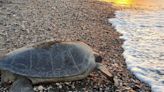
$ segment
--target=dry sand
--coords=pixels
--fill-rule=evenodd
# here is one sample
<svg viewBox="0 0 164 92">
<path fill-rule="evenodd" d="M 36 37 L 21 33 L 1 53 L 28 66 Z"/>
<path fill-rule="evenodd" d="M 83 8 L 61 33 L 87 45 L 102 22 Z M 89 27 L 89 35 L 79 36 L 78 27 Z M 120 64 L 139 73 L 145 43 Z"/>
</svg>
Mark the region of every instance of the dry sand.
<svg viewBox="0 0 164 92">
<path fill-rule="evenodd" d="M 114 10 L 111 4 L 107 3 L 99 2 L 95 0 L 0 0 L 0 50 L 1 54 L 5 53 L 24 46 L 28 44 L 34 43 L 46 40 L 51 39 L 62 41 L 75 41 L 79 40 L 84 42 L 101 52 L 103 59 L 103 64 L 105 64 L 109 71 L 113 74 L 113 78 L 109 78 L 105 76 L 99 71 L 95 71 L 89 75 L 86 79 L 78 81 L 70 82 L 66 82 L 46 84 L 42 84 L 38 85 L 34 88 L 36 92 L 54 92 L 63 91 L 61 92 L 70 91 L 92 91 L 97 92 L 95 91 L 106 92 L 150 92 L 150 87 L 136 79 L 127 69 L 124 59 L 122 55 L 123 50 L 121 46 L 123 42 L 119 37 L 120 34 L 117 33 L 110 23 L 107 22 L 108 18 L 114 17 Z M 5 87 L 0 86 L 0 92 L 9 88 L 9 86 Z"/>
</svg>

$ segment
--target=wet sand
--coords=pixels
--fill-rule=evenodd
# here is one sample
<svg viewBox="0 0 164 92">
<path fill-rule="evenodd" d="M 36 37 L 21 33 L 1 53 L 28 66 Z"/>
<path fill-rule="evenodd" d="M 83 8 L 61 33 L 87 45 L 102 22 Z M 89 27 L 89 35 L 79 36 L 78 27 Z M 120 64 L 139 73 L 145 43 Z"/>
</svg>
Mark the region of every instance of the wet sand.
<svg viewBox="0 0 164 92">
<path fill-rule="evenodd" d="M 136 79 L 127 69 L 124 59 L 122 55 L 123 50 L 121 46 L 123 44 L 123 40 L 119 39 L 120 34 L 116 32 L 116 31 L 108 21 L 108 18 L 114 17 L 114 10 L 111 4 L 102 2 L 99 2 L 95 0 L 0 0 L 0 50 L 1 54 L 6 53 L 18 48 L 34 43 L 46 40 L 53 39 L 59 41 L 82 41 L 86 43 L 95 49 L 101 52 L 103 58 L 103 62 L 111 73 L 112 73 L 113 77 L 108 77 L 103 74 L 99 71 L 96 70 L 92 73 L 85 79 L 77 81 L 46 84 L 35 85 L 35 91 L 40 92 L 41 90 L 45 92 L 72 91 L 83 91 L 118 92 L 150 92 L 150 87 Z M 5 87 L 0 86 L 0 91 L 8 90 L 9 86 Z"/>
</svg>

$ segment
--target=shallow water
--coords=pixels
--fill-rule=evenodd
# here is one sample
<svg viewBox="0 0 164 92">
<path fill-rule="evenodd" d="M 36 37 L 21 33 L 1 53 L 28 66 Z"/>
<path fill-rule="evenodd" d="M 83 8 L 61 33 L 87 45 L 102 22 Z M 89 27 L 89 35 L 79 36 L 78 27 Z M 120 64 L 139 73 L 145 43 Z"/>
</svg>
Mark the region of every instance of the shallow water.
<svg viewBox="0 0 164 92">
<path fill-rule="evenodd" d="M 124 50 L 125 50 L 123 54 L 126 60 L 127 65 L 129 70 L 131 70 L 140 80 L 149 84 L 150 85 L 153 92 L 164 92 L 164 10 L 162 7 L 158 6 L 157 8 L 153 7 L 149 7 L 154 9 L 150 10 L 151 9 L 134 9 L 128 9 L 120 10 L 116 11 L 116 18 L 110 19 L 108 20 L 116 27 L 117 31 L 124 35 L 120 37 L 125 40 L 123 46 Z"/>
</svg>

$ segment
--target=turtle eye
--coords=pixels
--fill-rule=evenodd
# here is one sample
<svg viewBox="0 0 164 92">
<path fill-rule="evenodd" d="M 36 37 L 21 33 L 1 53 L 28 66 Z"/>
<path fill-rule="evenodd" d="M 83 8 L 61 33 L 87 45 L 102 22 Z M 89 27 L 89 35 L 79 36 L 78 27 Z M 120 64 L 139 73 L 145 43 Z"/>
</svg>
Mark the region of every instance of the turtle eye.
<svg viewBox="0 0 164 92">
<path fill-rule="evenodd" d="M 99 55 L 95 55 L 95 62 L 101 63 L 102 61 L 102 57 Z"/>
</svg>

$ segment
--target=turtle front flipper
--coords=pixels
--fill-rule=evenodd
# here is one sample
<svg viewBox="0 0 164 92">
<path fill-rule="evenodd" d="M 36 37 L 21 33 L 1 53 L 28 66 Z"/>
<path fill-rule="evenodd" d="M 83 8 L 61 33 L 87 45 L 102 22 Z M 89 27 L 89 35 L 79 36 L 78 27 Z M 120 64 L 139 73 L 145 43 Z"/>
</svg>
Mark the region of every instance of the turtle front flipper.
<svg viewBox="0 0 164 92">
<path fill-rule="evenodd" d="M 18 78 L 12 85 L 9 90 L 9 92 L 34 92 L 32 85 L 32 83 L 29 79 L 22 77 L 24 78 L 20 77 L 22 78 Z"/>
<path fill-rule="evenodd" d="M 113 76 L 105 66 L 105 65 L 98 63 L 97 64 L 97 69 L 100 70 L 104 75 L 105 73 L 105 77 L 106 75 L 108 79 L 113 83 L 114 83 Z"/>
</svg>

